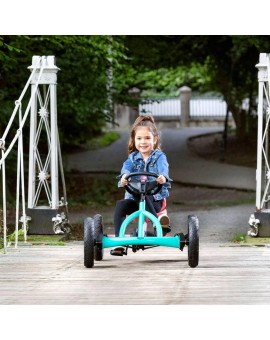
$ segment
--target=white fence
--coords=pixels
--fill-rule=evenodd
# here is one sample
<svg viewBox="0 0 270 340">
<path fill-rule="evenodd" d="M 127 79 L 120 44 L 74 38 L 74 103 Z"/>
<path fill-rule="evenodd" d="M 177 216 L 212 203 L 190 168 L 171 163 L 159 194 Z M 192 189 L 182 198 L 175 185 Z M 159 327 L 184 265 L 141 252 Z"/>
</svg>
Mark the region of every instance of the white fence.
<svg viewBox="0 0 270 340">
<path fill-rule="evenodd" d="M 139 104 L 139 114 L 150 114 L 154 116 L 156 121 L 179 120 L 181 116 L 181 107 L 180 98 L 169 98 L 165 99 L 148 99 L 146 103 Z M 190 103 L 190 119 L 222 119 L 226 116 L 227 106 L 226 102 L 222 98 L 212 97 L 200 97 L 196 98 L 191 98 Z"/>
</svg>

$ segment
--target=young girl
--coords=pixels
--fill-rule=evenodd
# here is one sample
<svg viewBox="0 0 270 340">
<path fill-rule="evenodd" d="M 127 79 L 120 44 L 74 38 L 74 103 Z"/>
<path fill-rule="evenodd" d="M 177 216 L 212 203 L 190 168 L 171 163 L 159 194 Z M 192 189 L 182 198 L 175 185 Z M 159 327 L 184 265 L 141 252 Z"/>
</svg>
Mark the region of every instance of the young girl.
<svg viewBox="0 0 270 340">
<path fill-rule="evenodd" d="M 121 178 L 118 186 L 126 186 L 128 182 L 125 178 L 129 174 L 133 172 L 140 172 L 144 171 L 153 172 L 158 175 L 157 182 L 163 185 L 161 190 L 155 195 L 146 197 L 146 210 L 150 212 L 157 217 L 157 214 L 161 209 L 164 199 L 169 196 L 168 188 L 170 188 L 169 167 L 166 156 L 161 150 L 160 145 L 160 139 L 158 131 L 152 116 L 140 115 L 135 121 L 132 127 L 128 147 L 128 151 L 129 157 L 123 164 L 120 174 Z M 114 218 L 115 236 L 119 236 L 120 227 L 126 216 L 138 210 L 139 204 L 139 198 L 125 191 L 125 198 L 121 200 L 117 201 L 116 205 Z M 168 229 L 170 222 L 168 216 L 162 215 L 160 219 L 161 226 Z M 123 255 L 124 247 L 117 247 L 111 250 L 111 255 Z"/>
</svg>

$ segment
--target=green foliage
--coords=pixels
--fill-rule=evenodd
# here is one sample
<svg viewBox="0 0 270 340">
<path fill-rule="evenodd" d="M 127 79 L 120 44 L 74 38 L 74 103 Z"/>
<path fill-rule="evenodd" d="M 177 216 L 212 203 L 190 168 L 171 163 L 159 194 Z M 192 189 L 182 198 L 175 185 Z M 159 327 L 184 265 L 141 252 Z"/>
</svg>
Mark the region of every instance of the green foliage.
<svg viewBox="0 0 270 340">
<path fill-rule="evenodd" d="M 130 59 L 130 67 L 134 68 L 136 77 L 133 86 L 139 87 L 145 95 L 164 92 L 162 94 L 174 93 L 179 84 L 190 86 L 193 90 L 202 91 L 210 91 L 221 93 L 227 103 L 236 123 L 238 135 L 243 134 L 247 131 L 251 132 L 248 120 L 251 113 L 256 111 L 256 100 L 258 88 L 256 65 L 262 52 L 269 53 L 270 49 L 270 41 L 269 36 L 238 36 L 234 35 L 190 36 L 158 36 L 125 36 L 125 43 L 128 48 L 127 55 Z M 249 110 L 243 114 L 242 100 L 248 98 L 250 103 Z"/>
<path fill-rule="evenodd" d="M 256 108 L 257 84 L 257 71 L 254 65 L 258 62 L 259 52 L 270 52 L 270 41 L 269 36 L 239 36 L 235 35 L 189 36 L 171 36 L 165 35 L 147 36 L 143 35 L 139 36 L 22 36 L 0 36 L 0 130 L 3 131 L 14 107 L 14 102 L 19 96 L 29 75 L 27 68 L 30 64 L 33 55 L 56 55 L 57 66 L 61 69 L 58 73 L 58 122 L 62 144 L 73 144 L 82 143 L 89 139 L 98 135 L 107 121 L 112 120 L 113 113 L 109 98 L 111 94 L 115 102 L 136 105 L 137 100 L 131 97 L 129 90 L 133 87 L 140 88 L 142 97 L 153 96 L 177 95 L 179 87 L 187 84 L 194 91 L 204 92 L 209 91 L 221 93 L 232 111 L 238 129 L 249 124 L 241 119 L 241 106 L 243 98 L 249 98 L 251 104 L 248 115 Z M 113 82 L 109 84 L 108 75 L 111 69 L 113 77 Z"/>
<path fill-rule="evenodd" d="M 12 242 L 15 241 L 16 236 L 16 232 L 14 231 L 13 233 L 9 234 L 7 238 L 8 242 Z M 23 229 L 19 229 L 18 232 L 18 238 L 22 237 L 24 235 L 24 231 Z"/>
<path fill-rule="evenodd" d="M 1 109 L 0 122 L 1 131 L 6 125 L 14 107 L 14 102 L 19 96 L 29 76 L 27 68 L 31 63 L 32 55 L 56 55 L 56 63 L 59 68 L 57 93 L 58 107 L 58 120 L 61 142 L 65 144 L 74 144 L 83 142 L 90 137 L 99 134 L 106 121 L 111 121 L 113 115 L 108 98 L 108 71 L 111 66 L 116 70 L 120 67 L 121 63 L 125 58 L 124 49 L 121 36 L 114 37 L 106 36 L 0 36 L 0 67 L 1 71 L 0 86 L 0 105 Z"/>
<path fill-rule="evenodd" d="M 162 95 L 163 96 L 175 96 L 179 95 L 179 88 L 184 85 L 190 86 L 193 90 L 204 91 L 208 89 L 207 85 L 210 83 L 211 79 L 209 75 L 207 66 L 193 63 L 190 67 L 180 66 L 179 67 L 166 69 L 167 68 L 161 68 L 157 70 L 147 70 L 140 76 L 139 80 L 143 85 L 142 96 L 145 97 Z"/>
<path fill-rule="evenodd" d="M 232 241 L 232 242 L 239 243 L 244 243 L 246 240 L 246 235 L 242 233 L 240 233 L 235 235 L 234 234 Z"/>
</svg>

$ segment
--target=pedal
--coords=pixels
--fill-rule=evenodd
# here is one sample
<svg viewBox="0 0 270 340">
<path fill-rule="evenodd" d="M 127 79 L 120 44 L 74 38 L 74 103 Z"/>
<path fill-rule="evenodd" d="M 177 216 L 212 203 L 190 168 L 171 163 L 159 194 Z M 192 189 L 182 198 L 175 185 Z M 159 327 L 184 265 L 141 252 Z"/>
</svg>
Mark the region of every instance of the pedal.
<svg viewBox="0 0 270 340">
<path fill-rule="evenodd" d="M 162 227 L 163 235 L 164 236 L 169 233 L 171 232 L 171 226 L 169 225 L 165 227 Z"/>
<path fill-rule="evenodd" d="M 119 247 L 112 249 L 110 252 L 111 255 L 116 256 L 120 256 L 127 255 L 127 247 L 126 249 L 123 247 Z"/>
</svg>

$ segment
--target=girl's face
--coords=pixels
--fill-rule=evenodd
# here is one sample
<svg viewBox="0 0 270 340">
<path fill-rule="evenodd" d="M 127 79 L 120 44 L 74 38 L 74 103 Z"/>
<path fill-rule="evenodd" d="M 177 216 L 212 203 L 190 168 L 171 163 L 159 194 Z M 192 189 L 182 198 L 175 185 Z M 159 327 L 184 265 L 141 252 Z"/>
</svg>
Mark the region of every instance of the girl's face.
<svg viewBox="0 0 270 340">
<path fill-rule="evenodd" d="M 154 150 L 154 146 L 156 143 L 157 139 L 150 131 L 148 127 L 137 127 L 135 134 L 135 146 L 137 150 L 141 153 L 144 158 L 148 158 L 153 150 Z"/>
</svg>

